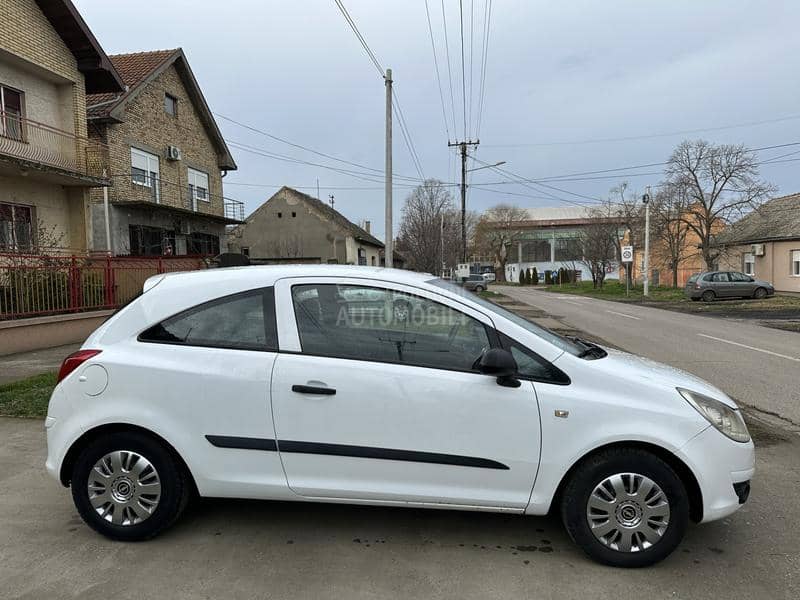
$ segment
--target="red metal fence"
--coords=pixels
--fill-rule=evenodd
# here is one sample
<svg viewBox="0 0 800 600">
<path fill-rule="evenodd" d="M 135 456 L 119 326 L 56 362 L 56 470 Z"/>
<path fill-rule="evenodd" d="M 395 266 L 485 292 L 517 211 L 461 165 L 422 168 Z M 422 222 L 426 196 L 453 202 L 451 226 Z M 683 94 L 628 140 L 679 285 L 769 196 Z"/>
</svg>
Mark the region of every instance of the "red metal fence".
<svg viewBox="0 0 800 600">
<path fill-rule="evenodd" d="M 5 320 L 115 308 L 126 303 L 138 294 L 147 278 L 160 273 L 195 270 L 207 268 L 206 258 L 197 257 L 108 257 L 7 254 L 0 254 L 0 320 Z"/>
</svg>

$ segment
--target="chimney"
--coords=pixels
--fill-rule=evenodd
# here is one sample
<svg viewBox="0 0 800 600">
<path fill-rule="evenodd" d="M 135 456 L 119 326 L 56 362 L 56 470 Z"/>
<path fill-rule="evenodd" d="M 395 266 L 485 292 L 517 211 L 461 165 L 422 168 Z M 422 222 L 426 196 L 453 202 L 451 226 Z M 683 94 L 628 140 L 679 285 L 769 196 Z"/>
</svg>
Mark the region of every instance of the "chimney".
<svg viewBox="0 0 800 600">
<path fill-rule="evenodd" d="M 371 221 L 367 220 L 366 219 L 364 228 L 367 233 L 371 234 Z"/>
</svg>

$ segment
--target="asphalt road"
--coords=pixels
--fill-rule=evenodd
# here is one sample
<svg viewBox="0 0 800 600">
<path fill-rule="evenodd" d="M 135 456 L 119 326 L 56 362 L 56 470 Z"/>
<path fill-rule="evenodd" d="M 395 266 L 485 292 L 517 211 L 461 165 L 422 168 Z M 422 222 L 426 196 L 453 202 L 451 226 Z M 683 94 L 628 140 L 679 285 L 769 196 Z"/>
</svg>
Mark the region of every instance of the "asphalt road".
<svg viewBox="0 0 800 600">
<path fill-rule="evenodd" d="M 114 600 L 181 599 L 417 599 L 567 599 L 610 598 L 628 600 L 749 598 L 792 599 L 800 598 L 800 509 L 796 498 L 800 483 L 800 436 L 754 431 L 759 449 L 752 499 L 732 518 L 692 528 L 674 555 L 653 568 L 629 571 L 604 567 L 591 562 L 571 544 L 557 519 L 429 510 L 272 502 L 206 500 L 196 503 L 175 527 L 154 540 L 141 543 L 117 543 L 100 537 L 82 523 L 72 505 L 70 493 L 44 473 L 45 439 L 41 420 L 0 419 L 0 598 L 42 600 L 69 598 Z"/>
<path fill-rule="evenodd" d="M 501 289 L 503 294 L 541 309 L 572 327 L 595 335 L 623 349 L 688 371 L 712 383 L 740 402 L 780 416 L 800 426 L 800 334 L 763 327 L 750 322 L 687 314 L 660 309 L 583 297 L 508 286 Z"/>
</svg>

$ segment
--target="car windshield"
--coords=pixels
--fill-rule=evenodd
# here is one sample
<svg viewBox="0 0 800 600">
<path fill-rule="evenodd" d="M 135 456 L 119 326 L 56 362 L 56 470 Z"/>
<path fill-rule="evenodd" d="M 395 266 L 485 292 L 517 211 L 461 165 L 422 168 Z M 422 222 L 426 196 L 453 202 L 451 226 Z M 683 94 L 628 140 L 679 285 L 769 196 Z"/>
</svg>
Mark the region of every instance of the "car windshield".
<svg viewBox="0 0 800 600">
<path fill-rule="evenodd" d="M 435 278 L 425 282 L 432 285 L 466 297 L 470 300 L 492 312 L 498 314 L 526 330 L 556 346 L 564 351 L 577 356 L 586 354 L 587 344 L 577 342 L 553 332 L 545 328 L 535 324 L 506 309 L 479 296 L 465 291 L 462 287 L 440 278 Z"/>
</svg>

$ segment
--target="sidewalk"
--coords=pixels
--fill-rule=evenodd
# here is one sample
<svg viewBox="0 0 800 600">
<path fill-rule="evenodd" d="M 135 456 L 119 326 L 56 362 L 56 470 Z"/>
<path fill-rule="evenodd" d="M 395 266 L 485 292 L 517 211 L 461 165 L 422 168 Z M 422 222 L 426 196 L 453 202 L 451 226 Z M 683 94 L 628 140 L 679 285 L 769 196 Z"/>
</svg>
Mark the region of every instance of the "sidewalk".
<svg viewBox="0 0 800 600">
<path fill-rule="evenodd" d="M 24 379 L 38 374 L 57 371 L 65 357 L 79 348 L 81 344 L 72 344 L 51 348 L 15 354 L 0 356 L 0 385 Z"/>
</svg>

